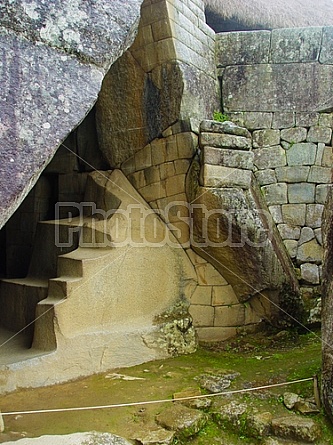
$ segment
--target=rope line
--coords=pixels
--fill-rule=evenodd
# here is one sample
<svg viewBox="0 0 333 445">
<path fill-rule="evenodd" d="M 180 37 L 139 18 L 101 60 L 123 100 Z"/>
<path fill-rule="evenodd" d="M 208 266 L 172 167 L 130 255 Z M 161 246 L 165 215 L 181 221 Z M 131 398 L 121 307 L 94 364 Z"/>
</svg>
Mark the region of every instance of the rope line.
<svg viewBox="0 0 333 445">
<path fill-rule="evenodd" d="M 63 412 L 85 411 L 89 410 L 110 409 L 124 407 L 129 407 L 156 404 L 179 401 L 183 401 L 195 399 L 199 399 L 220 396 L 230 395 L 261 390 L 275 387 L 279 387 L 286 386 L 308 381 L 313 381 L 314 377 L 306 378 L 293 381 L 255 387 L 216 393 L 205 395 L 183 397 L 172 399 L 164 399 L 147 401 L 123 403 L 119 404 L 104 405 L 100 406 L 79 407 L 67 408 L 62 408 L 42 410 L 21 411 L 11 412 L 0 412 L 0 415 L 5 416 L 32 414 L 54 413 Z"/>
</svg>

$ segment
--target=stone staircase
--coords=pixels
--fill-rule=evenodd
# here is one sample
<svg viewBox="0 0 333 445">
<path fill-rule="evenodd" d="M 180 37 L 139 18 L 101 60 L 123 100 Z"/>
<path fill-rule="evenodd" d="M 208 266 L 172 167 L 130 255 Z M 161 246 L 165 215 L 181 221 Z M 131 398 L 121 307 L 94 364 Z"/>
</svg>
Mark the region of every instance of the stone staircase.
<svg viewBox="0 0 333 445">
<path fill-rule="evenodd" d="M 2 280 L 0 286 L 0 302 L 2 309 L 0 317 L 0 326 L 7 331 L 17 332 L 24 330 L 29 338 L 30 350 L 26 349 L 26 357 L 19 353 L 20 360 L 16 362 L 9 357 L 2 357 L 0 363 L 4 378 L 0 383 L 0 391 L 11 391 L 17 387 L 37 386 L 56 383 L 112 368 L 132 365 L 155 359 L 167 357 L 173 349 L 173 337 L 169 330 L 174 331 L 178 350 L 183 344 L 192 351 L 195 338 L 194 330 L 189 323 L 187 330 L 178 331 L 177 320 L 184 315 L 178 315 L 177 309 L 188 289 L 193 289 L 196 277 L 191 262 L 184 251 L 165 242 L 169 238 L 178 245 L 170 230 L 152 210 L 118 169 L 111 172 L 94 172 L 89 175 L 86 188 L 85 203 L 90 202 L 80 217 L 43 222 L 39 223 L 35 249 L 27 278 Z M 149 243 L 142 233 L 143 229 L 147 231 Z M 133 211 L 128 219 L 126 213 L 130 207 Z M 142 226 L 142 218 L 146 211 L 148 215 Z M 8 346 L 5 353 L 12 354 Z M 177 313 L 175 324 L 173 312 Z M 164 327 L 170 320 L 170 327 Z"/>
</svg>

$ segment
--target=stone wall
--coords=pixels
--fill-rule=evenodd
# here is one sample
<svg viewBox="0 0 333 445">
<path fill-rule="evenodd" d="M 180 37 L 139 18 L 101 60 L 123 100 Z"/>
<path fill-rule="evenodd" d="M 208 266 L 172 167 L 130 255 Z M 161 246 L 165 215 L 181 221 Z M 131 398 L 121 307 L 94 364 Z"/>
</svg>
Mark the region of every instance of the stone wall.
<svg viewBox="0 0 333 445">
<path fill-rule="evenodd" d="M 221 85 L 222 107 L 232 121 L 249 129 L 252 134 L 254 172 L 270 211 L 299 276 L 304 295 L 308 296 L 319 291 L 323 250 L 321 231 L 322 214 L 328 190 L 332 181 L 332 114 L 333 98 L 330 93 L 333 73 L 333 28 L 282 29 L 269 31 L 225 33 L 217 35 L 217 63 Z"/>
<path fill-rule="evenodd" d="M 173 132 L 190 131 L 193 126 L 198 127 L 198 121 L 209 116 L 218 105 L 216 71 L 214 55 L 215 35 L 205 22 L 204 7 L 200 0 L 162 0 L 156 1 L 146 0 L 142 3 L 140 24 L 137 37 L 130 49 L 114 64 L 104 81 L 97 105 L 97 121 L 100 146 L 112 167 L 118 166 L 153 140 L 162 136 L 163 131 L 176 123 Z"/>
</svg>

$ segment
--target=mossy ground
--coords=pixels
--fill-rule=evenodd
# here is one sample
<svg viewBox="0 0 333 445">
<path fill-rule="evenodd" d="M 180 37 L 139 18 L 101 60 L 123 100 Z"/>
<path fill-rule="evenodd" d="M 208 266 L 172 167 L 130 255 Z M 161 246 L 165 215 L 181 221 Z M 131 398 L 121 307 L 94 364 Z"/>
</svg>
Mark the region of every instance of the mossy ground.
<svg viewBox="0 0 333 445">
<path fill-rule="evenodd" d="M 164 361 L 156 361 L 117 371 L 118 373 L 139 378 L 131 381 L 107 378 L 115 371 L 56 386 L 29 390 L 20 390 L 2 397 L 0 407 L 2 412 L 104 405 L 164 399 L 172 399 L 172 395 L 189 387 L 199 386 L 196 377 L 206 372 L 236 371 L 241 374 L 233 382 L 230 389 L 240 389 L 306 378 L 320 373 L 321 359 L 321 349 L 319 336 L 313 334 L 301 335 L 294 333 L 286 333 L 282 337 L 264 334 L 237 338 L 229 342 L 206 347 L 200 347 L 196 353 L 189 355 L 172 358 Z M 43 414 L 34 414 L 5 417 L 5 433 L 0 436 L 0 443 L 10 439 L 16 439 L 23 434 L 29 437 L 34 437 L 47 434 L 66 434 L 76 432 L 92 431 L 111 432 L 127 438 L 134 437 L 136 431 L 154 424 L 154 417 L 166 407 L 168 402 L 150 405 L 86 411 Z M 281 401 L 281 395 L 286 391 L 291 391 L 307 397 L 313 395 L 313 382 L 305 382 L 295 385 L 245 394 L 239 397 L 249 405 L 263 411 L 269 411 L 283 415 L 288 413 Z M 226 443 L 240 444 L 257 443 L 255 439 L 248 439 L 242 431 L 222 430 L 210 421 L 207 426 L 192 440 L 186 442 L 195 445 L 210 445 Z M 319 414 L 316 418 L 324 428 L 323 444 L 333 444 L 333 431 L 323 415 Z"/>
</svg>

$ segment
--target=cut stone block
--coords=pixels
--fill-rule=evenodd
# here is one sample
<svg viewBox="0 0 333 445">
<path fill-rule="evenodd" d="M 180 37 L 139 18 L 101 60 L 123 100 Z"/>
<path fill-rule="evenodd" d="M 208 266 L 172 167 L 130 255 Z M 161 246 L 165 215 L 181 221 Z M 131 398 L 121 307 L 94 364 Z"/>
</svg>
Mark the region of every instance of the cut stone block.
<svg viewBox="0 0 333 445">
<path fill-rule="evenodd" d="M 277 182 L 275 171 L 276 170 L 270 169 L 266 169 L 268 170 L 260 170 L 255 172 L 255 176 L 259 183 L 259 185 L 265 185 L 272 184 Z"/>
<path fill-rule="evenodd" d="M 282 205 L 282 214 L 283 222 L 292 226 L 305 226 L 306 204 L 285 204 L 287 205 Z"/>
<path fill-rule="evenodd" d="M 248 150 L 252 147 L 251 138 L 246 138 L 242 136 L 237 136 L 228 134 L 210 133 L 200 133 L 200 147 L 208 146 L 224 148 L 233 148 L 243 150 Z"/>
<path fill-rule="evenodd" d="M 199 327 L 195 330 L 197 331 L 199 341 L 205 342 L 209 342 L 224 341 L 237 335 L 237 328 L 233 327 Z"/>
<path fill-rule="evenodd" d="M 301 272 L 301 279 L 307 283 L 310 284 L 319 284 L 320 282 L 319 271 L 319 267 L 315 264 L 307 263 L 303 263 L 305 264 L 301 264 L 300 268 Z"/>
<path fill-rule="evenodd" d="M 275 112 L 273 116 L 272 128 L 275 129 L 285 129 L 290 127 L 294 127 L 295 123 L 295 113 L 289 112 Z"/>
<path fill-rule="evenodd" d="M 327 167 L 313 166 L 312 166 L 309 173 L 308 182 L 318 183 L 320 184 L 327 183 L 331 183 L 332 181 L 332 169 Z"/>
<path fill-rule="evenodd" d="M 269 59 L 270 41 L 271 35 L 270 31 L 263 30 L 265 31 L 249 31 L 245 34 L 242 32 L 227 32 L 216 34 L 216 43 L 217 53 L 216 58 L 217 62 L 217 66 L 226 66 L 238 64 L 268 63 Z"/>
<path fill-rule="evenodd" d="M 194 435 L 200 431 L 204 427 L 207 422 L 207 418 L 206 414 L 198 410 L 188 408 L 180 404 L 174 403 L 169 407 L 156 416 L 157 423 L 168 430 L 172 430 L 176 432 L 177 436 L 183 439 L 190 437 Z"/>
<path fill-rule="evenodd" d="M 262 130 L 258 130 L 253 132 L 253 146 L 254 148 L 258 148 L 274 146 L 279 145 L 280 141 L 280 131 L 278 130 L 268 129 L 264 129 Z"/>
<path fill-rule="evenodd" d="M 315 162 L 317 146 L 313 143 L 298 143 L 293 145 L 286 151 L 287 163 L 289 166 L 298 165 L 313 165 Z"/>
<path fill-rule="evenodd" d="M 253 165 L 254 153 L 250 151 L 228 149 L 224 149 L 212 147 L 204 146 L 202 155 L 204 164 L 218 165 L 228 167 L 244 169 L 253 170 Z"/>
<path fill-rule="evenodd" d="M 323 33 L 322 48 L 319 61 L 324 64 L 333 64 L 333 44 L 332 27 L 324 27 L 323 29 Z"/>
<path fill-rule="evenodd" d="M 332 128 L 333 122 L 333 114 L 331 113 L 320 113 L 319 118 L 319 126 L 325 127 Z"/>
<path fill-rule="evenodd" d="M 324 205 L 320 204 L 311 204 L 307 206 L 306 219 L 306 225 L 312 228 L 317 228 L 321 227 L 322 221 L 322 214 L 324 209 Z"/>
<path fill-rule="evenodd" d="M 215 308 L 214 326 L 231 327 L 242 326 L 245 321 L 245 310 L 244 305 L 240 304 L 229 306 L 220 306 Z"/>
<path fill-rule="evenodd" d="M 322 229 L 320 228 L 318 228 L 314 230 L 315 235 L 316 239 L 321 246 L 323 245 Z"/>
<path fill-rule="evenodd" d="M 296 113 L 296 126 L 305 127 L 309 127 L 313 126 L 318 125 L 319 121 L 319 118 L 320 114 L 316 112 L 303 112 L 301 113 Z"/>
<path fill-rule="evenodd" d="M 269 113 L 254 111 L 256 112 L 244 112 L 243 117 L 243 122 L 244 126 L 250 130 L 262 129 L 267 128 L 271 128 L 273 114 L 268 112 Z"/>
<path fill-rule="evenodd" d="M 189 309 L 189 312 L 192 317 L 194 326 L 196 327 L 207 326 L 213 326 L 214 324 L 214 308 L 210 306 L 200 305 L 191 305 Z"/>
<path fill-rule="evenodd" d="M 321 247 L 315 239 L 310 241 L 299 246 L 297 253 L 297 260 L 299 264 L 304 263 L 311 263 L 320 264 L 322 263 L 323 255 L 323 250 L 322 245 Z"/>
<path fill-rule="evenodd" d="M 330 144 L 332 136 L 332 129 L 330 128 L 322 127 L 318 126 L 317 126 L 310 127 L 307 137 L 307 140 L 310 142 L 321 143 Z"/>
<path fill-rule="evenodd" d="M 239 302 L 233 289 L 231 285 L 227 285 L 229 286 L 215 286 L 213 287 L 212 296 L 212 304 L 213 306 L 234 305 L 239 303 Z"/>
<path fill-rule="evenodd" d="M 269 210 L 272 216 L 273 220 L 276 224 L 280 224 L 284 222 L 282 214 L 282 209 L 280 205 L 275 205 L 277 206 L 271 206 L 270 205 Z"/>
<path fill-rule="evenodd" d="M 301 231 L 301 235 L 299 241 L 298 240 L 298 245 L 301 245 L 314 239 L 315 237 L 314 230 L 309 227 L 303 227 Z"/>
<path fill-rule="evenodd" d="M 332 147 L 330 146 L 325 146 L 324 150 L 323 151 L 321 162 L 321 165 L 324 167 L 328 167 L 332 168 L 333 164 L 333 154 Z"/>
<path fill-rule="evenodd" d="M 202 169 L 203 173 L 202 178 L 202 185 L 208 187 L 212 187 L 216 188 L 223 187 L 238 186 L 247 189 L 250 187 L 252 178 L 252 172 L 248 170 L 245 170 L 227 167 L 212 165 L 205 164 Z"/>
<path fill-rule="evenodd" d="M 314 203 L 315 193 L 315 186 L 314 184 L 302 183 L 297 183 L 295 184 L 288 184 L 288 197 L 289 203 Z"/>
<path fill-rule="evenodd" d="M 290 240 L 298 240 L 300 236 L 300 227 L 297 227 L 291 226 L 287 224 L 279 224 L 277 227 L 283 240 L 289 239 Z"/>
<path fill-rule="evenodd" d="M 330 185 L 326 184 L 328 185 L 317 185 L 316 190 L 316 198 L 315 196 L 316 203 L 321 204 L 325 204 L 327 198 L 328 192 L 332 186 L 330 183 Z"/>
<path fill-rule="evenodd" d="M 307 129 L 302 127 L 293 127 L 295 128 L 290 128 L 281 130 L 281 139 L 294 144 L 295 143 L 299 143 L 305 141 L 307 136 Z"/>
<path fill-rule="evenodd" d="M 278 182 L 296 183 L 299 182 L 306 182 L 309 175 L 310 170 L 310 166 L 288 166 L 284 167 L 278 167 L 275 171 Z"/>
<path fill-rule="evenodd" d="M 262 187 L 262 190 L 265 197 L 266 202 L 268 206 L 280 204 L 285 204 L 288 202 L 287 195 L 287 185 L 284 183 L 279 183 L 275 184 L 272 184 L 265 186 Z"/>
<path fill-rule="evenodd" d="M 198 285 L 193 293 L 191 297 L 191 304 L 196 305 L 210 306 L 212 303 L 212 286 L 202 286 Z"/>
<path fill-rule="evenodd" d="M 322 27 L 312 27 L 310 28 L 297 28 L 273 29 L 272 33 L 271 52 L 271 58 L 273 63 L 287 63 L 294 62 L 298 63 L 309 62 L 314 62 L 318 60 L 321 46 L 322 32 Z"/>
<path fill-rule="evenodd" d="M 284 239 L 284 244 L 288 253 L 291 258 L 296 258 L 297 254 L 297 251 L 298 243 L 296 240 L 286 239 L 285 241 Z"/>
<path fill-rule="evenodd" d="M 251 138 L 251 134 L 246 128 L 239 126 L 233 122 L 230 121 L 220 122 L 212 120 L 205 120 L 200 123 L 200 132 L 211 132 L 229 134 L 238 136 L 242 136 L 247 138 Z"/>
<path fill-rule="evenodd" d="M 263 148 L 254 150 L 254 164 L 259 170 L 276 168 L 277 167 L 285 166 L 287 162 L 286 161 L 286 154 L 284 149 L 280 146 L 273 146 L 275 147 Z"/>
<path fill-rule="evenodd" d="M 206 264 L 200 264 L 196 266 L 196 270 L 198 278 L 198 283 L 201 285 L 219 285 L 223 286 L 228 285 L 228 283 L 212 265 L 208 263 L 204 263 Z"/>
</svg>

